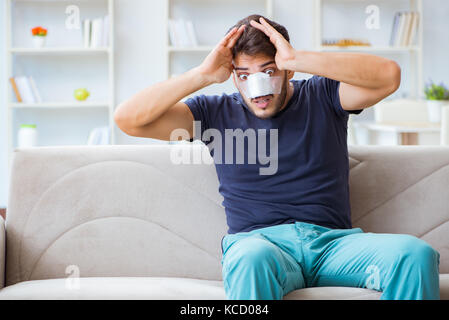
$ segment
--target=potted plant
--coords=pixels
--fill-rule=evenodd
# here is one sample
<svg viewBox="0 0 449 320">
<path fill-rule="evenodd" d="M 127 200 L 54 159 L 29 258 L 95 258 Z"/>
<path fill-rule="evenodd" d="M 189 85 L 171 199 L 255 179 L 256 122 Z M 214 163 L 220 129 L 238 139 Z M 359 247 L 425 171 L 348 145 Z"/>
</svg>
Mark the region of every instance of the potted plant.
<svg viewBox="0 0 449 320">
<path fill-rule="evenodd" d="M 429 120 L 431 122 L 441 122 L 441 115 L 442 107 L 449 102 L 449 91 L 443 83 L 437 85 L 430 81 L 426 86 L 424 91 L 426 96 L 427 101 L 427 105 Z"/>
<path fill-rule="evenodd" d="M 38 26 L 34 28 L 32 28 L 33 42 L 33 43 L 36 48 L 40 48 L 44 46 L 45 44 L 46 37 L 47 33 L 47 29 L 40 27 L 42 26 Z"/>
</svg>

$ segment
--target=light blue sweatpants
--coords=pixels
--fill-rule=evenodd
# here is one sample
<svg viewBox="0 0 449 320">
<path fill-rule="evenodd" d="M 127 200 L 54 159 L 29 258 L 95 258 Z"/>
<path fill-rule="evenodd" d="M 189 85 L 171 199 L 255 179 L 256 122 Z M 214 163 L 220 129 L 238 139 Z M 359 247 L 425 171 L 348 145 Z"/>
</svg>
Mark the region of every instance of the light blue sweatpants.
<svg viewBox="0 0 449 320">
<path fill-rule="evenodd" d="M 281 299 L 290 291 L 306 287 L 329 286 L 341 286 L 367 288 L 383 292 L 380 299 L 397 300 L 420 299 L 439 299 L 439 253 L 424 241 L 410 235 L 365 233 L 360 228 L 346 229 L 331 229 L 307 223 L 298 222 L 290 224 L 285 224 L 258 229 L 252 231 L 226 235 L 222 240 L 223 257 L 222 262 L 222 272 L 227 299 L 256 299 L 260 300 Z"/>
</svg>

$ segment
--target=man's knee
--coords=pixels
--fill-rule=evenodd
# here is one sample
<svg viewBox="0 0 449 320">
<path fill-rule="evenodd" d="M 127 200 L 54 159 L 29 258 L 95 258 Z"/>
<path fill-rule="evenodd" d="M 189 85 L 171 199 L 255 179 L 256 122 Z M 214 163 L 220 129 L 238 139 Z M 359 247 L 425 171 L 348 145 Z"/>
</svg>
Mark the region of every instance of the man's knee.
<svg viewBox="0 0 449 320">
<path fill-rule="evenodd" d="M 395 263 L 390 269 L 391 271 L 387 286 L 384 290 L 383 299 L 439 299 L 439 253 L 424 241 L 412 236 L 407 235 L 397 236 L 395 242 L 391 244 L 390 252 L 394 253 Z"/>
<path fill-rule="evenodd" d="M 416 237 L 408 235 L 402 235 L 401 239 L 398 241 L 396 251 L 399 256 L 401 261 L 406 260 L 414 263 L 411 264 L 417 267 L 422 266 L 429 267 L 438 266 L 440 254 L 426 242 Z"/>
</svg>

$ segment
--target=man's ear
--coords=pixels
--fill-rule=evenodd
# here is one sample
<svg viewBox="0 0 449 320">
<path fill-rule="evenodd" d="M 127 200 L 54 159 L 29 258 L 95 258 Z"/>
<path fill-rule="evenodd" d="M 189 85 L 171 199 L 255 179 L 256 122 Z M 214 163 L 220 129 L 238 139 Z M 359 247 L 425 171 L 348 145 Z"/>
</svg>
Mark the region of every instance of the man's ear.
<svg viewBox="0 0 449 320">
<path fill-rule="evenodd" d="M 288 70 L 287 71 L 287 79 L 290 80 L 292 79 L 295 73 L 294 71 Z"/>
<path fill-rule="evenodd" d="M 236 83 L 235 74 L 235 73 L 236 72 L 232 71 L 232 79 L 234 84 L 237 89 L 238 87 Z"/>
</svg>

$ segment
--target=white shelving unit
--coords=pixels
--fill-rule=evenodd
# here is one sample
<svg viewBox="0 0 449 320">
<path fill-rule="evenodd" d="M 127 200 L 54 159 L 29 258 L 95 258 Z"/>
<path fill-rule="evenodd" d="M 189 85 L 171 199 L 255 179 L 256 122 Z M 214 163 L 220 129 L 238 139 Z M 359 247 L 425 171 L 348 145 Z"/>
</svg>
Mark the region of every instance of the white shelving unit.
<svg viewBox="0 0 449 320">
<path fill-rule="evenodd" d="M 10 48 L 9 52 L 19 55 L 56 55 L 61 54 L 65 55 L 70 54 L 109 54 L 111 50 L 108 48 L 87 48 L 65 47 L 44 47 L 39 49 L 33 48 Z"/>
<path fill-rule="evenodd" d="M 408 1 L 409 7 L 407 10 L 419 12 L 420 19 L 415 44 L 407 47 L 395 47 L 386 45 L 378 46 L 352 46 L 343 48 L 330 46 L 322 46 L 323 36 L 324 22 L 323 17 L 323 7 L 327 4 L 331 5 L 337 3 L 344 3 L 350 11 L 352 5 L 357 4 L 362 4 L 367 6 L 373 3 L 360 0 L 314 0 L 315 4 L 315 31 L 314 35 L 315 39 L 315 48 L 317 51 L 340 52 L 363 52 L 375 54 L 381 54 L 385 55 L 398 54 L 409 55 L 410 60 L 409 87 L 409 98 L 421 98 L 424 84 L 423 79 L 422 52 L 423 54 L 423 9 L 422 0 L 413 0 L 401 1 L 397 0 L 383 1 L 376 1 L 378 5 L 386 4 L 391 5 L 404 3 Z M 388 27 L 388 36 L 390 36 L 392 21 L 390 25 L 384 27 Z M 385 39 L 386 44 L 389 39 Z"/>
<path fill-rule="evenodd" d="M 82 125 L 88 126 L 98 119 L 102 120 L 99 126 L 108 125 L 110 134 L 110 143 L 115 144 L 113 115 L 114 107 L 114 0 L 92 0 L 88 1 L 76 0 L 71 1 L 63 0 L 6 0 L 6 72 L 8 87 L 5 104 L 7 109 L 8 137 L 8 173 L 11 168 L 12 153 L 16 147 L 17 128 L 19 124 L 13 116 L 18 111 L 26 119 L 32 119 L 31 113 L 40 119 L 47 117 L 52 117 L 44 124 L 52 124 L 56 116 L 61 123 L 68 120 L 65 116 L 68 112 L 69 121 L 78 121 L 70 124 L 75 128 L 69 132 L 71 143 L 66 144 L 85 144 L 91 127 L 81 132 L 74 132 Z M 31 16 L 41 17 L 40 24 L 44 27 L 48 21 L 61 24 L 66 18 L 65 8 L 70 5 L 79 5 L 80 11 L 80 20 L 94 16 L 100 13 L 109 15 L 109 38 L 107 47 L 85 48 L 82 43 L 71 45 L 54 43 L 43 48 L 39 48 L 23 45 L 24 41 L 18 41 L 13 37 L 30 37 L 30 21 L 17 19 L 19 21 L 14 21 L 14 17 Z M 90 81 L 89 76 L 86 72 L 89 68 L 95 68 L 97 64 L 102 64 L 103 69 L 91 71 L 92 74 L 98 75 L 101 79 L 95 79 L 100 87 L 105 89 L 98 96 L 104 95 L 99 99 L 88 99 L 82 102 L 74 100 L 73 96 L 62 99 L 49 99 L 40 103 L 29 103 L 17 102 L 8 78 L 16 76 L 16 69 L 21 70 L 20 61 L 16 59 L 28 59 L 25 64 L 32 68 L 39 78 L 35 80 L 39 88 L 39 80 L 48 81 L 48 77 L 56 77 L 55 83 L 69 79 L 70 75 L 64 73 L 64 66 L 72 60 L 76 60 L 70 67 L 74 74 L 82 72 L 78 79 Z M 38 67 L 44 60 L 44 65 L 62 69 L 58 73 L 49 75 Z M 64 143 L 64 132 L 52 132 L 53 136 L 58 136 L 59 145 Z M 47 134 L 47 140 L 39 140 L 39 146 L 54 145 Z M 59 30 L 49 29 L 49 33 L 63 32 L 61 25 Z M 52 93 L 39 91 L 49 98 Z M 93 121 L 89 117 L 93 111 L 96 117 Z M 25 12 L 14 12 L 18 8 Z M 73 84 L 73 90 L 77 88 L 76 84 Z M 80 119 L 72 119 L 80 116 Z M 89 120 L 87 125 L 83 123 Z M 86 67 L 82 66 L 85 61 Z"/>
<path fill-rule="evenodd" d="M 224 35 L 225 31 L 243 17 L 253 14 L 260 14 L 270 19 L 273 19 L 273 0 L 218 0 L 214 1 L 202 0 L 165 0 L 167 16 L 165 27 L 167 31 L 165 50 L 166 54 L 166 79 L 179 74 L 183 73 L 196 66 L 190 62 L 195 59 L 195 63 L 200 63 L 215 46 Z M 192 20 L 197 38 L 199 38 L 199 45 L 190 47 L 176 47 L 171 45 L 168 28 L 168 21 L 175 18 L 182 18 Z M 221 94 L 222 92 L 235 90 L 231 78 L 223 84 L 217 84 L 193 94 L 194 95 L 201 93 L 208 94 Z M 214 19 L 214 26 L 208 26 L 200 20 L 206 16 L 210 17 L 214 15 L 208 8 L 207 15 L 199 13 L 198 16 L 194 14 L 196 7 L 201 10 L 200 6 L 209 6 L 216 11 L 220 12 L 220 19 Z M 182 70 L 174 70 L 172 64 L 180 60 L 190 60 L 182 65 Z M 209 32 L 209 35 L 215 31 L 220 36 L 200 36 Z M 206 43 L 202 43 L 204 38 L 208 38 Z M 220 11 L 223 7 L 225 12 Z M 228 8 L 229 12 L 225 9 Z"/>
</svg>

